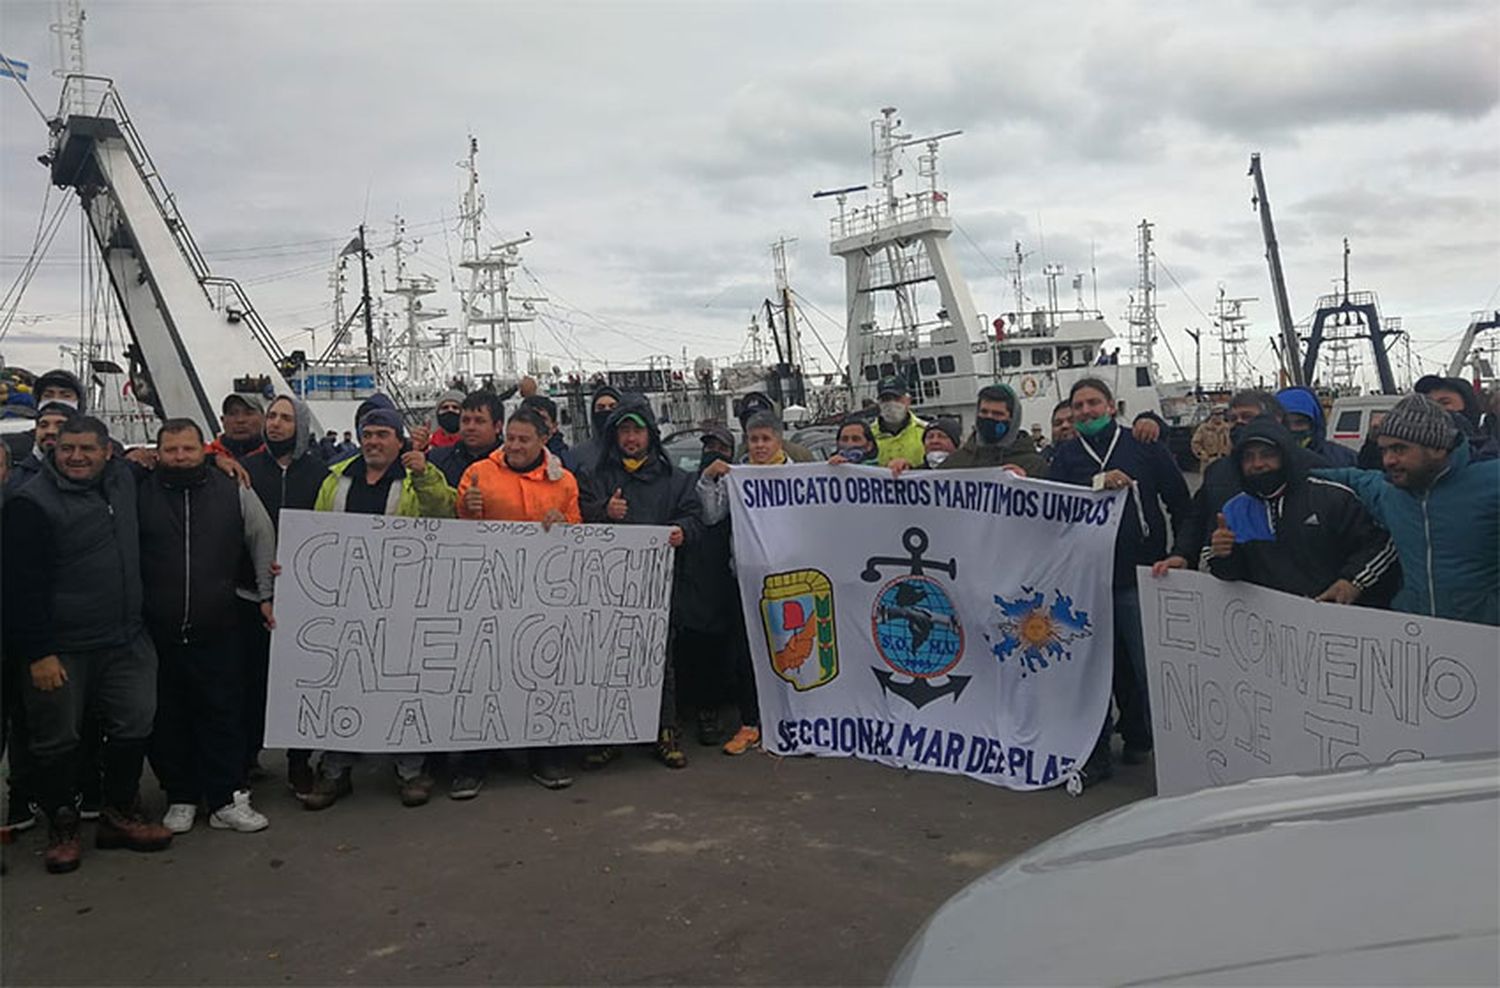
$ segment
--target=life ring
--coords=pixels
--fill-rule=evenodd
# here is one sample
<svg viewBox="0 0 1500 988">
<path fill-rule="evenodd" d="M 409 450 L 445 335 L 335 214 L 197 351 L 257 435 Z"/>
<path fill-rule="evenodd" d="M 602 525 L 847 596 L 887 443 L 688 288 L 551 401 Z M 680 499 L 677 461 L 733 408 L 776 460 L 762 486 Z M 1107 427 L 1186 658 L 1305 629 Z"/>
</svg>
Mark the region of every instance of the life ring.
<svg viewBox="0 0 1500 988">
<path fill-rule="evenodd" d="M 1024 397 L 1030 398 L 1038 394 L 1039 386 L 1034 377 L 1027 375 L 1022 378 L 1021 383 L 1021 391 Z"/>
</svg>

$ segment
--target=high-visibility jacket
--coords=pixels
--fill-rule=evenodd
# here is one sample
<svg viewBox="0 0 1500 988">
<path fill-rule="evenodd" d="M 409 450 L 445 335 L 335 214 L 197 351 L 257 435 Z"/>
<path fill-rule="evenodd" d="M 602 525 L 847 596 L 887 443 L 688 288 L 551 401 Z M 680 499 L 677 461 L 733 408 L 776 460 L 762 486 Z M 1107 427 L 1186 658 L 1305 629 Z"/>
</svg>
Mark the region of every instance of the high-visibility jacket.
<svg viewBox="0 0 1500 988">
<path fill-rule="evenodd" d="M 550 451 L 544 449 L 542 462 L 532 470 L 523 473 L 513 470 L 506 461 L 503 448 L 468 467 L 459 481 L 457 499 L 459 517 L 478 520 L 519 521 L 540 521 L 554 508 L 562 513 L 567 523 L 578 524 L 582 521 L 579 505 L 579 489 L 575 476 L 563 467 L 561 459 Z M 476 486 L 482 492 L 484 504 L 481 512 L 473 513 L 465 505 L 466 493 Z"/>
</svg>

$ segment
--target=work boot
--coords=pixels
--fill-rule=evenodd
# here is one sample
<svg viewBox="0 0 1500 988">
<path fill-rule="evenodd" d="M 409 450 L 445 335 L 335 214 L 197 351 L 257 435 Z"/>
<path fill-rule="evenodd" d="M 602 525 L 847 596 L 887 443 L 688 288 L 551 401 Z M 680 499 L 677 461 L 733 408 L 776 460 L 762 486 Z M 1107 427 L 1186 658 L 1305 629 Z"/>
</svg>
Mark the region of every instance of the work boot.
<svg viewBox="0 0 1500 988">
<path fill-rule="evenodd" d="M 81 859 L 81 842 L 79 836 L 79 820 L 77 812 L 71 808 L 60 808 L 49 814 L 49 837 L 44 859 L 46 869 L 49 873 L 60 874 L 74 871 L 79 867 Z"/>
<path fill-rule="evenodd" d="M 398 777 L 398 790 L 402 805 L 408 807 L 416 807 L 424 805 L 429 801 L 434 784 L 432 777 L 423 773 L 404 779 Z"/>
<path fill-rule="evenodd" d="M 305 809 L 313 811 L 321 810 L 331 806 L 339 799 L 352 793 L 352 783 L 349 770 L 345 769 L 336 779 L 320 773 L 302 801 Z"/>
<path fill-rule="evenodd" d="M 697 717 L 697 739 L 700 746 L 712 747 L 722 745 L 727 739 L 718 711 L 711 709 L 699 710 Z"/>
<path fill-rule="evenodd" d="M 675 728 L 661 728 L 655 748 L 655 753 L 658 760 L 667 767 L 673 769 L 686 768 L 687 760 L 685 752 L 682 748 L 679 731 Z"/>
<path fill-rule="evenodd" d="M 170 845 L 173 834 L 168 828 L 159 823 L 148 820 L 143 813 L 138 801 L 127 811 L 114 806 L 103 806 L 97 826 L 95 844 L 98 849 L 124 848 L 142 852 L 153 852 L 163 850 Z"/>
<path fill-rule="evenodd" d="M 304 758 L 294 760 L 289 757 L 288 762 L 288 787 L 296 798 L 300 800 L 306 800 L 316 785 L 317 777 L 308 759 Z"/>
</svg>

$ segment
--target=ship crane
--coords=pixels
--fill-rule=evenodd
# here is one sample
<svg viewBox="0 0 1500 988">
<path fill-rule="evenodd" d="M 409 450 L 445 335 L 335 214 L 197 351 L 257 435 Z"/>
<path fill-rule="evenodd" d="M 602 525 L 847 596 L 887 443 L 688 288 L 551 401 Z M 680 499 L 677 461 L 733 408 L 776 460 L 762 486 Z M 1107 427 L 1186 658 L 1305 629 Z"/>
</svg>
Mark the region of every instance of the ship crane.
<svg viewBox="0 0 1500 988">
<path fill-rule="evenodd" d="M 1355 331 L 1343 335 L 1369 339 L 1382 394 L 1394 394 L 1399 392 L 1390 360 L 1387 339 L 1399 335 L 1395 327 L 1382 320 L 1378 300 L 1373 292 L 1350 292 L 1348 277 L 1348 246 L 1346 240 L 1344 255 L 1345 273 L 1342 293 L 1319 297 L 1309 334 L 1306 356 L 1302 356 L 1288 301 L 1286 286 L 1259 154 L 1251 154 L 1249 174 L 1255 186 L 1253 203 L 1259 212 L 1281 334 L 1280 351 L 1283 365 L 1293 384 L 1304 387 L 1316 380 L 1317 361 L 1328 327 L 1347 327 Z"/>
<path fill-rule="evenodd" d="M 1258 209 L 1272 284 L 1272 289 L 1281 335 L 1281 354 L 1285 370 L 1295 386 L 1306 386 L 1311 374 L 1302 367 L 1300 348 L 1290 309 L 1284 275 L 1269 202 L 1266 192 L 1259 153 L 1251 154 L 1249 174 L 1254 180 L 1255 191 L 1252 205 Z"/>
<path fill-rule="evenodd" d="M 213 276 L 137 132 L 111 79 L 72 73 L 65 78 L 58 117 L 51 122 L 52 145 L 41 161 L 49 167 L 54 186 L 75 189 L 134 342 L 132 351 L 149 383 L 155 411 L 165 418 L 192 418 L 208 436 L 217 433 L 219 402 L 232 391 L 288 390 L 281 370 L 288 358 L 237 282 Z"/>
</svg>

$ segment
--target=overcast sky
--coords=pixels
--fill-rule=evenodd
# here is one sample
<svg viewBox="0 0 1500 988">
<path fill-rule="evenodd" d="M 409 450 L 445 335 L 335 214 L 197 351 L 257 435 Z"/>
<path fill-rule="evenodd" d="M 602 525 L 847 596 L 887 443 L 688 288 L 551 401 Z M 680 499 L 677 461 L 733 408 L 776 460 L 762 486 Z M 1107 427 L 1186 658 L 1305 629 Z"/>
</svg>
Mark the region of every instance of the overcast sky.
<svg viewBox="0 0 1500 988">
<path fill-rule="evenodd" d="M 417 270 L 448 282 L 467 133 L 476 135 L 493 237 L 531 232 L 521 289 L 551 298 L 531 336 L 549 362 L 641 366 L 649 353 L 727 356 L 740 349 L 751 313 L 771 290 L 770 242 L 790 236 L 791 279 L 832 351 L 841 345 L 843 308 L 841 263 L 826 252 L 830 203 L 809 198 L 814 190 L 869 180 L 869 121 L 894 104 L 913 134 L 963 128 L 964 135 L 944 144 L 942 163 L 960 233 L 952 239 L 981 311 L 993 315 L 1014 307 L 1005 264 L 1017 239 L 1028 253 L 1029 293 L 1043 298 L 1042 260 L 1085 271 L 1096 251 L 1100 306 L 1122 334 L 1140 219 L 1156 223 L 1160 320 L 1189 377 L 1193 347 L 1181 329 L 1204 326 L 1220 283 L 1230 296 L 1253 296 L 1250 355 L 1267 371 L 1275 314 L 1246 168 L 1251 151 L 1262 152 L 1295 314 L 1303 320 L 1339 274 L 1342 237 L 1352 239 L 1354 288 L 1378 291 L 1385 314 L 1401 316 L 1427 369 L 1447 361 L 1471 311 L 1495 305 L 1500 276 L 1500 4 L 1430 0 L 1095 3 L 776 3 L 96 2 L 87 5 L 88 71 L 116 79 L 138 128 L 216 273 L 238 277 L 288 347 L 308 345 L 298 331 L 332 319 L 327 274 L 334 252 L 363 218 L 387 239 L 397 209 L 422 238 Z M 0 281 L 7 290 L 30 252 L 44 189 L 45 126 L 12 82 L 0 79 Z M 7 360 L 41 369 L 79 332 L 79 222 L 69 219 L 0 346 Z M 6 0 L 0 10 L 0 52 L 32 63 L 31 89 L 49 114 L 56 105 L 49 4 Z M 1217 379 L 1218 349 L 1205 346 L 1205 379 Z"/>
</svg>

